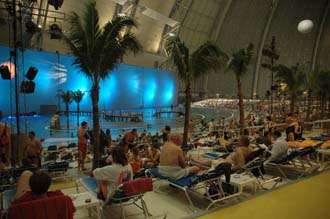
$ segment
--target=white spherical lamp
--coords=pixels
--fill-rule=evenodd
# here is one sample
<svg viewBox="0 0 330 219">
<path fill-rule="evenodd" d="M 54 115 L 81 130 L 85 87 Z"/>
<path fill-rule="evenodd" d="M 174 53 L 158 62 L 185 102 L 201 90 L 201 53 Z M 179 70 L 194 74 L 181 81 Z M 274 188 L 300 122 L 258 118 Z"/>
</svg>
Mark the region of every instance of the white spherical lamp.
<svg viewBox="0 0 330 219">
<path fill-rule="evenodd" d="M 312 21 L 310 20 L 303 20 L 301 21 L 300 21 L 297 27 L 297 28 L 299 32 L 304 34 L 309 33 L 312 31 L 314 25 Z"/>
</svg>

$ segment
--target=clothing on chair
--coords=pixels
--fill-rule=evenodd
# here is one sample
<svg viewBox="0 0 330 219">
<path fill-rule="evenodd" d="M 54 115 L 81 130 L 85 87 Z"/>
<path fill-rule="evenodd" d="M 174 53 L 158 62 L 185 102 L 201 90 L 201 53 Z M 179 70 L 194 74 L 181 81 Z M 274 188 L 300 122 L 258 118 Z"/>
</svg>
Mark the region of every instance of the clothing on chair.
<svg viewBox="0 0 330 219">
<path fill-rule="evenodd" d="M 76 210 L 74 206 L 70 197 L 65 195 L 60 191 L 56 191 L 54 192 L 48 192 L 47 195 L 48 197 L 44 198 L 36 199 L 31 192 L 27 192 L 20 198 L 15 200 L 9 208 L 8 213 L 8 219 L 28 219 L 32 218 L 37 219 L 73 219 L 73 215 Z"/>
</svg>

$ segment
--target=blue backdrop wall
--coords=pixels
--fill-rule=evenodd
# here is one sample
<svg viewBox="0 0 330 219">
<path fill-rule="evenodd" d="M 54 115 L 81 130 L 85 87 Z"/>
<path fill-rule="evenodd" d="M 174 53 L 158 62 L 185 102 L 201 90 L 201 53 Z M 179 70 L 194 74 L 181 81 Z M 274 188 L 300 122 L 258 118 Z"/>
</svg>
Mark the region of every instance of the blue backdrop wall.
<svg viewBox="0 0 330 219">
<path fill-rule="evenodd" d="M 120 64 L 116 69 L 112 71 L 110 77 L 105 80 L 101 83 L 100 96 L 100 110 L 121 109 L 125 109 L 157 107 L 167 107 L 172 105 L 176 105 L 177 97 L 177 82 L 175 73 L 167 71 L 124 64 Z M 59 100 L 56 96 L 58 90 L 78 90 L 87 91 L 81 103 L 81 110 L 92 110 L 89 90 L 91 86 L 87 78 L 74 65 L 72 67 L 73 57 L 65 55 L 58 55 L 54 53 L 26 50 L 24 53 L 24 59 L 22 59 L 22 53 L 19 54 L 19 78 L 20 84 L 30 66 L 36 67 L 39 71 L 35 79 L 36 86 L 34 94 L 24 94 L 20 93 L 20 112 L 39 112 L 40 105 L 59 105 Z M 5 114 L 15 113 L 14 79 L 10 80 L 4 80 L 0 79 L 0 110 Z M 0 64 L 9 63 L 9 48 L 4 46 L 0 46 Z M 74 103 L 69 106 L 71 110 L 77 109 Z M 64 104 L 60 101 L 60 108 L 64 110 Z"/>
</svg>

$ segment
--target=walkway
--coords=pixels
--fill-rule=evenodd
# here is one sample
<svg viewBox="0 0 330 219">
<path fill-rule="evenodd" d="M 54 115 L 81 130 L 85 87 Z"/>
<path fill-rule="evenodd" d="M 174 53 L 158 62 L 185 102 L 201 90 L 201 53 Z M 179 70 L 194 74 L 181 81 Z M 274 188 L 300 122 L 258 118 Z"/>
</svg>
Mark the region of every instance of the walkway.
<svg viewBox="0 0 330 219">
<path fill-rule="evenodd" d="M 274 191 L 259 196 L 230 207 L 226 208 L 204 216 L 200 217 L 200 219 L 214 219 L 218 218 L 225 219 L 240 219 L 244 218 L 255 219 L 330 219 L 330 172 L 326 171 L 318 175 L 301 181 L 284 187 Z"/>
</svg>

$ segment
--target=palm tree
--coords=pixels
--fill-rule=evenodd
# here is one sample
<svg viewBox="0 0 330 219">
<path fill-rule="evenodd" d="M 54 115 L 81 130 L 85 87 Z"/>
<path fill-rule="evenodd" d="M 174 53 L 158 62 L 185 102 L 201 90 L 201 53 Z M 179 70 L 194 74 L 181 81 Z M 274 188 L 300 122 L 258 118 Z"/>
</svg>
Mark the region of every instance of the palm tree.
<svg viewBox="0 0 330 219">
<path fill-rule="evenodd" d="M 329 102 L 329 108 L 330 106 L 330 91 L 329 87 L 330 81 L 330 71 L 328 71 L 322 70 L 324 71 L 320 71 L 316 77 L 317 77 L 316 82 L 317 86 L 315 88 L 315 93 L 318 97 L 320 101 L 319 100 L 320 105 L 321 115 L 320 114 L 321 119 L 323 119 L 326 106 L 327 98 Z"/>
<path fill-rule="evenodd" d="M 188 141 L 188 134 L 190 117 L 191 97 L 192 82 L 212 70 L 218 69 L 221 65 L 221 58 L 223 53 L 218 49 L 216 45 L 210 42 L 206 42 L 198 48 L 191 54 L 189 50 L 184 43 L 179 37 L 175 36 L 170 38 L 169 38 L 165 45 L 165 49 L 169 57 L 169 61 L 172 63 L 177 70 L 178 76 L 185 84 L 185 114 L 184 127 L 183 146 L 186 146 Z"/>
<path fill-rule="evenodd" d="M 102 27 L 100 27 L 99 20 L 99 15 L 97 10 L 95 1 L 89 1 L 86 5 L 84 13 L 81 17 L 74 12 L 71 12 L 68 19 L 71 26 L 69 34 L 64 37 L 72 52 L 75 58 L 73 65 L 79 67 L 82 73 L 90 80 L 92 85 L 91 89 L 91 93 L 93 117 L 94 157 L 93 162 L 93 168 L 98 167 L 99 153 L 99 137 L 100 133 L 99 114 L 99 97 L 100 81 L 105 79 L 110 76 L 111 71 L 122 61 L 124 56 L 130 52 L 136 53 L 141 50 L 141 47 L 133 33 L 129 31 L 131 29 L 137 26 L 135 22 L 130 16 L 116 16 Z"/>
<path fill-rule="evenodd" d="M 316 89 L 318 85 L 318 78 L 320 73 L 318 70 L 314 70 L 308 74 L 306 74 L 305 87 L 307 94 L 307 109 L 305 121 L 309 121 L 310 119 L 311 110 L 312 106 L 312 95 L 317 91 Z"/>
<path fill-rule="evenodd" d="M 305 74 L 301 65 L 297 64 L 293 66 L 289 67 L 279 64 L 276 68 L 278 82 L 287 84 L 287 90 L 289 95 L 290 101 L 290 113 L 294 113 L 295 109 L 295 103 L 297 98 L 300 94 L 302 91 L 305 79 Z"/>
<path fill-rule="evenodd" d="M 272 114 L 273 108 L 274 89 L 274 74 L 277 60 L 279 59 L 279 55 L 276 50 L 276 41 L 275 36 L 272 36 L 272 40 L 270 44 L 270 45 L 265 46 L 262 51 L 262 55 L 264 58 L 265 62 L 261 64 L 261 68 L 262 67 L 269 70 L 271 73 L 271 87 L 270 91 L 271 93 L 270 97 L 271 101 L 270 106 L 270 114 Z"/>
<path fill-rule="evenodd" d="M 68 91 L 64 92 L 65 91 L 60 91 L 59 90 L 58 95 L 62 100 L 65 104 L 65 113 L 67 120 L 67 129 L 69 129 L 69 106 L 72 102 L 73 98 L 72 100 L 73 96 L 72 91 Z"/>
<path fill-rule="evenodd" d="M 253 54 L 253 44 L 249 43 L 245 48 L 240 49 L 232 54 L 229 58 L 229 60 L 227 64 L 227 69 L 232 71 L 235 75 L 237 86 L 237 95 L 239 100 L 239 104 L 240 122 L 239 120 L 240 126 L 240 134 L 243 135 L 244 133 L 245 122 L 244 109 L 243 97 L 244 97 L 243 93 L 242 82 L 242 77 L 247 73 L 248 69 L 248 65 L 250 64 Z"/>
<path fill-rule="evenodd" d="M 77 106 L 77 126 L 79 127 L 80 106 L 80 102 L 81 102 L 85 93 L 85 91 L 78 90 L 74 92 L 72 92 L 73 97 L 72 97 L 74 102 L 76 102 Z"/>
</svg>

